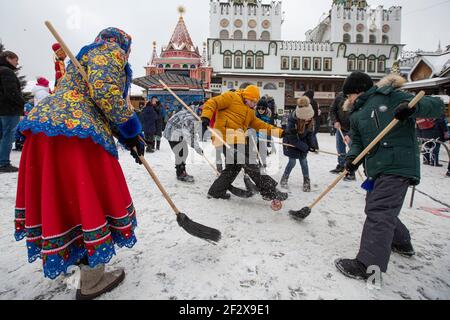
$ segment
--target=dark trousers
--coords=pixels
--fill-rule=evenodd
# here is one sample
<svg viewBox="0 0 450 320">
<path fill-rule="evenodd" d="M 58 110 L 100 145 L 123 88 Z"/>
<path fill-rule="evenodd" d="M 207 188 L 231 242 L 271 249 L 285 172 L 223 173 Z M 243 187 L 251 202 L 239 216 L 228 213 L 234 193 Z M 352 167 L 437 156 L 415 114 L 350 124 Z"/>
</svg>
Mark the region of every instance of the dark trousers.
<svg viewBox="0 0 450 320">
<path fill-rule="evenodd" d="M 226 164 L 225 169 L 209 190 L 209 194 L 215 196 L 225 195 L 243 168 L 248 175 L 249 175 L 260 191 L 263 197 L 272 197 L 276 192 L 277 182 L 268 175 L 262 174 L 261 167 L 257 164 L 256 157 L 253 153 L 251 155 L 247 144 L 244 151 L 243 147 L 232 146 L 233 150 L 228 150 L 224 147 L 224 152 L 226 160 Z"/>
<path fill-rule="evenodd" d="M 360 252 L 356 258 L 367 267 L 374 266 L 378 266 L 382 272 L 386 272 L 390 258 L 391 252 L 392 244 L 401 245 L 407 244 L 411 242 L 410 233 L 406 226 L 402 223 L 398 217 L 402 208 L 410 183 L 408 178 L 392 175 L 384 175 L 376 180 L 374 190 L 366 196 L 366 213 L 367 217 L 362 234 Z"/>
<path fill-rule="evenodd" d="M 186 161 L 188 157 L 189 153 L 189 147 L 186 141 L 182 140 L 183 141 L 169 141 L 169 144 L 171 148 L 175 155 L 175 163 L 177 172 L 177 176 L 179 176 L 184 173 L 186 166 Z"/>
</svg>

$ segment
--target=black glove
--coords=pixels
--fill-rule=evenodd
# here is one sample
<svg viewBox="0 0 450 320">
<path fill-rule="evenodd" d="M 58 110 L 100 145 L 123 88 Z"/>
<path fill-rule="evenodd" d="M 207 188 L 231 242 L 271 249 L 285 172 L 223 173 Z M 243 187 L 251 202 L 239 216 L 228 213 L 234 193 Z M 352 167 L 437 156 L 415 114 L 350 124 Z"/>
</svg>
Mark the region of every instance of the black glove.
<svg viewBox="0 0 450 320">
<path fill-rule="evenodd" d="M 316 153 L 317 151 L 314 147 L 310 147 L 309 152 Z"/>
<path fill-rule="evenodd" d="M 211 121 L 210 119 L 203 117 L 202 119 L 201 117 L 202 123 L 202 136 L 204 136 L 207 131 Z"/>
<path fill-rule="evenodd" d="M 408 102 L 402 102 L 398 107 L 395 112 L 395 119 L 399 120 L 400 121 L 404 121 L 408 119 L 414 114 L 415 110 L 415 108 L 410 108 Z"/>
<path fill-rule="evenodd" d="M 142 136 L 138 134 L 138 136 L 128 139 L 123 139 L 122 142 L 125 147 L 130 151 L 131 156 L 135 159 L 136 163 L 142 165 L 142 163 L 139 157 L 144 156 L 145 152 L 145 147 Z"/>
<path fill-rule="evenodd" d="M 361 164 L 354 165 L 353 163 L 355 159 L 350 159 L 350 158 L 346 160 L 345 166 L 345 170 L 349 172 L 351 174 L 355 173 L 358 169 L 360 165 Z"/>
</svg>

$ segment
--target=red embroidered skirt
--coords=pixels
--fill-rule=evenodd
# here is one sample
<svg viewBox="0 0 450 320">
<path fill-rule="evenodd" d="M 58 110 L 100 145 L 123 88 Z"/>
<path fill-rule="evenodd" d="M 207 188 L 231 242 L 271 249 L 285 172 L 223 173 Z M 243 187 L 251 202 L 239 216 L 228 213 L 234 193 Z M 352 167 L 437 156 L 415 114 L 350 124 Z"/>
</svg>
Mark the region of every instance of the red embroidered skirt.
<svg viewBox="0 0 450 320">
<path fill-rule="evenodd" d="M 43 134 L 33 134 L 27 132 L 20 165 L 16 204 L 15 235 L 17 241 L 27 238 L 29 263 L 42 258 L 45 277 L 54 279 L 73 265 L 77 264 L 81 259 L 87 257 L 91 267 L 108 263 L 115 254 L 115 246 L 132 248 L 136 242 L 134 231 L 136 224 L 135 209 L 119 162 L 99 145 L 94 143 L 91 139 L 70 138 L 65 136 L 49 137 Z"/>
</svg>

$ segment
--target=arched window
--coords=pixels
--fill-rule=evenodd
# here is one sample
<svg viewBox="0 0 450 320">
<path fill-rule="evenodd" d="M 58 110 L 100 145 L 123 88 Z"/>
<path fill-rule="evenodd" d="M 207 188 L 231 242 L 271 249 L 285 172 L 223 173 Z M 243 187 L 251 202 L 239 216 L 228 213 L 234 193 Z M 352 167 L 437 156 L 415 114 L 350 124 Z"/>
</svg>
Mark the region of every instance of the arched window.
<svg viewBox="0 0 450 320">
<path fill-rule="evenodd" d="M 234 39 L 237 40 L 242 40 L 243 38 L 243 36 L 242 31 L 238 30 L 237 29 L 234 33 Z"/>
<path fill-rule="evenodd" d="M 163 66 L 165 65 L 162 64 L 158 65 L 158 67 L 159 68 L 163 69 L 165 67 Z"/>
<path fill-rule="evenodd" d="M 189 66 L 186 64 L 184 64 L 182 68 L 185 69 L 189 69 Z"/>
<path fill-rule="evenodd" d="M 376 35 L 370 35 L 369 38 L 369 43 L 371 44 L 375 44 L 376 42 Z"/>
<path fill-rule="evenodd" d="M 346 43 L 350 43 L 351 41 L 351 35 L 347 33 L 345 34 L 344 34 L 343 38 L 343 42 Z"/>
<path fill-rule="evenodd" d="M 356 56 L 354 55 L 350 55 L 348 58 L 348 71 L 353 72 L 351 71 L 356 71 Z"/>
<path fill-rule="evenodd" d="M 366 67 L 365 64 L 365 57 L 364 55 L 360 55 L 358 58 L 357 64 L 358 68 L 358 71 L 365 72 Z"/>
<path fill-rule="evenodd" d="M 168 69 L 172 68 L 171 67 L 171 65 L 170 64 L 166 64 L 165 68 Z"/>
<path fill-rule="evenodd" d="M 385 44 L 389 44 L 389 37 L 387 35 L 383 35 L 382 38 L 382 43 Z"/>
<path fill-rule="evenodd" d="M 243 65 L 242 61 L 243 57 L 243 55 L 241 51 L 237 51 L 235 54 L 234 59 L 234 68 L 237 69 L 242 69 Z"/>
<path fill-rule="evenodd" d="M 225 52 L 224 53 L 224 68 L 231 69 L 232 67 L 232 55 L 231 51 L 227 51 Z"/>
<path fill-rule="evenodd" d="M 378 73 L 385 73 L 386 71 L 386 58 L 385 56 L 381 56 L 380 58 L 379 56 L 378 63 Z"/>
<path fill-rule="evenodd" d="M 364 42 L 364 38 L 362 34 L 357 34 L 356 38 L 356 42 L 358 43 L 362 43 Z"/>
<path fill-rule="evenodd" d="M 252 51 L 248 51 L 245 56 L 245 65 L 246 69 L 254 69 L 254 58 L 255 60 L 254 53 Z"/>
<path fill-rule="evenodd" d="M 245 89 L 249 86 L 254 84 L 247 82 L 246 82 L 244 83 L 242 83 L 240 87 L 240 89 Z"/>
<path fill-rule="evenodd" d="M 221 30 L 220 33 L 220 39 L 229 39 L 229 34 L 228 30 Z"/>
<path fill-rule="evenodd" d="M 253 30 L 252 30 L 248 32 L 248 40 L 257 40 L 257 33 Z"/>
<path fill-rule="evenodd" d="M 272 40 L 271 39 L 271 36 L 269 32 L 267 31 L 263 31 L 261 34 L 261 40 L 268 41 Z"/>
<path fill-rule="evenodd" d="M 277 90 L 277 86 L 273 83 L 268 83 L 262 88 L 265 90 Z"/>
<path fill-rule="evenodd" d="M 373 73 L 376 72 L 376 57 L 374 55 L 370 55 L 368 59 L 367 70 L 369 73 Z"/>
<path fill-rule="evenodd" d="M 281 57 L 281 69 L 284 70 L 289 70 L 289 57 Z"/>
<path fill-rule="evenodd" d="M 264 53 L 260 51 L 258 53 L 257 51 L 256 58 L 256 69 L 264 69 Z"/>
<path fill-rule="evenodd" d="M 308 57 L 304 57 L 303 60 L 303 70 L 311 70 L 311 58 Z"/>
</svg>

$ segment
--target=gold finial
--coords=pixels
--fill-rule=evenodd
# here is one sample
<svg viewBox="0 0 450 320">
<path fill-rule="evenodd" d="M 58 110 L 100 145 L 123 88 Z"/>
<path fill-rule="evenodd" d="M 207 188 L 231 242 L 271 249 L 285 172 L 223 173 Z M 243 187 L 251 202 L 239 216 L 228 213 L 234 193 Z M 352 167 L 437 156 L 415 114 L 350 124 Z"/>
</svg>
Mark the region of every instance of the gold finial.
<svg viewBox="0 0 450 320">
<path fill-rule="evenodd" d="M 184 6 L 179 6 L 178 9 L 178 11 L 181 17 L 185 14 L 186 10 Z"/>
</svg>

